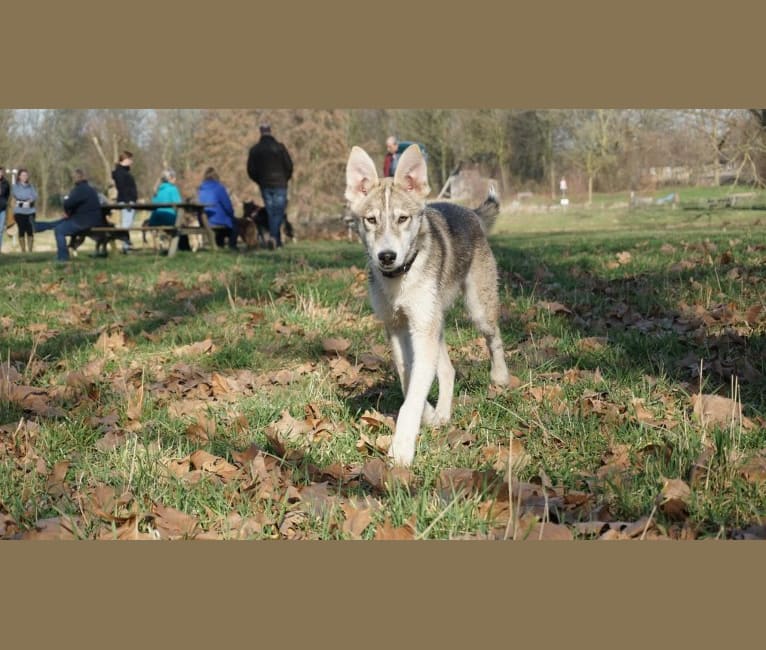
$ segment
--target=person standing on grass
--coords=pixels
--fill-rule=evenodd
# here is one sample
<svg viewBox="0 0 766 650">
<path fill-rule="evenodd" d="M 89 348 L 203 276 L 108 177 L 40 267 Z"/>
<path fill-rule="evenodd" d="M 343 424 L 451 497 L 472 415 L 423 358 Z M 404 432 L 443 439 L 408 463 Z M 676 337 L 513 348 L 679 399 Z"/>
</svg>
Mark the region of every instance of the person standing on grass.
<svg viewBox="0 0 766 650">
<path fill-rule="evenodd" d="M 199 203 L 210 205 L 204 209 L 210 226 L 217 226 L 227 230 L 217 230 L 215 234 L 216 246 L 223 247 L 227 238 L 229 250 L 237 251 L 237 232 L 234 219 L 234 210 L 227 189 L 221 182 L 218 174 L 213 167 L 208 167 L 205 171 L 203 181 L 198 189 L 198 199 Z"/>
<path fill-rule="evenodd" d="M 152 203 L 181 203 L 182 199 L 176 183 L 176 173 L 171 169 L 166 169 L 162 173 L 158 186 L 152 199 Z M 153 210 L 150 216 L 148 226 L 174 226 L 176 222 L 177 209 L 170 207 L 164 207 Z"/>
<path fill-rule="evenodd" d="M 293 172 L 293 162 L 286 147 L 272 136 L 270 124 L 262 124 L 259 128 L 261 136 L 259 141 L 250 149 L 247 162 L 247 171 L 249 178 L 258 184 L 268 216 L 270 236 L 269 248 L 282 247 L 281 229 L 284 219 L 287 200 L 287 188 Z"/>
<path fill-rule="evenodd" d="M 34 232 L 34 225 L 36 213 L 35 205 L 38 197 L 36 189 L 29 181 L 29 171 L 23 168 L 18 170 L 17 182 L 12 185 L 12 194 L 15 201 L 14 216 L 18 229 L 20 247 L 22 252 L 33 252 Z"/>
<path fill-rule="evenodd" d="M 6 214 L 8 202 L 10 195 L 10 185 L 5 177 L 5 172 L 4 167 L 0 164 L 0 253 L 2 250 L 2 245 L 6 222 Z"/>
<path fill-rule="evenodd" d="M 112 178 L 114 181 L 117 192 L 116 202 L 120 203 L 135 203 L 138 198 L 136 182 L 131 172 L 131 166 L 133 162 L 133 154 L 126 150 L 119 154 L 118 162 L 112 172 Z M 132 226 L 135 214 L 135 210 L 128 208 L 121 209 L 121 215 L 120 228 L 129 228 Z M 123 253 L 127 253 L 132 247 L 129 233 L 127 233 L 127 238 L 123 243 Z"/>
<path fill-rule="evenodd" d="M 74 186 L 64 200 L 63 205 L 65 216 L 61 219 L 49 222 L 38 222 L 34 224 L 35 232 L 54 230 L 57 249 L 57 262 L 69 262 L 69 252 L 66 237 L 99 225 L 103 224 L 103 217 L 100 200 L 96 191 L 87 181 L 87 176 L 83 170 L 78 168 L 73 171 Z"/>
<path fill-rule="evenodd" d="M 386 141 L 386 149 L 387 151 L 384 159 L 383 168 L 383 177 L 393 177 L 395 172 L 397 157 L 398 159 L 398 142 L 395 136 L 389 136 Z"/>
</svg>

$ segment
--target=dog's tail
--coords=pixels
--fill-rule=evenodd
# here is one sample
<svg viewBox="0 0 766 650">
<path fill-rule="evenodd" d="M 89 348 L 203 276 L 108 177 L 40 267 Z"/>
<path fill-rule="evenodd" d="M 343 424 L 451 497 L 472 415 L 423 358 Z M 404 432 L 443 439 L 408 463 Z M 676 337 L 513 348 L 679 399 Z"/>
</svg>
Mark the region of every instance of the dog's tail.
<svg viewBox="0 0 766 650">
<path fill-rule="evenodd" d="M 500 210 L 500 206 L 494 186 L 490 184 L 488 194 L 486 200 L 479 206 L 473 210 L 479 217 L 485 232 L 489 233 L 493 227 Z"/>
</svg>

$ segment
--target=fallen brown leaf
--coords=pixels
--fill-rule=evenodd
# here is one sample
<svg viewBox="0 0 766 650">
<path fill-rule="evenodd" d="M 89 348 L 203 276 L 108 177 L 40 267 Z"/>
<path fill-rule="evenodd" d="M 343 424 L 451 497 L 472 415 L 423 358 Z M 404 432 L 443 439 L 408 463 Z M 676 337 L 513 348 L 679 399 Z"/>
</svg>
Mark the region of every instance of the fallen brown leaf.
<svg viewBox="0 0 766 650">
<path fill-rule="evenodd" d="M 352 539 L 360 539 L 364 531 L 372 521 L 372 510 L 368 507 L 360 508 L 348 503 L 341 505 L 345 518 L 342 528 L 343 532 L 351 536 Z"/>
<path fill-rule="evenodd" d="M 688 517 L 688 511 L 691 495 L 691 489 L 683 480 L 677 479 L 667 479 L 657 499 L 657 503 L 661 511 L 672 519 L 682 520 Z"/>
<path fill-rule="evenodd" d="M 29 540 L 72 540 L 77 539 L 78 519 L 66 516 L 61 517 L 56 517 L 39 520 L 35 523 L 35 528 L 26 532 L 22 535 L 22 539 Z"/>
<path fill-rule="evenodd" d="M 351 343 L 348 339 L 342 338 L 326 338 L 322 340 L 322 345 L 325 353 L 332 354 L 341 354 L 347 351 L 350 347 Z"/>
<path fill-rule="evenodd" d="M 377 527 L 374 536 L 374 540 L 383 541 L 387 540 L 390 541 L 396 540 L 400 541 L 413 540 L 415 536 L 415 528 L 414 521 L 410 520 L 402 526 L 394 527 L 389 516 L 386 516 L 385 521 Z"/>
<path fill-rule="evenodd" d="M 55 498 L 63 496 L 66 492 L 66 486 L 65 477 L 70 464 L 69 460 L 65 460 L 55 463 L 48 478 L 47 485 L 47 490 L 49 494 Z"/>
<path fill-rule="evenodd" d="M 162 539 L 176 539 L 193 537 L 199 530 L 199 523 L 196 517 L 171 507 L 165 506 L 159 503 L 153 503 L 151 511 L 154 516 L 154 526 Z"/>
<path fill-rule="evenodd" d="M 742 415 L 742 407 L 741 403 L 719 395 L 709 394 L 694 394 L 691 398 L 693 412 L 704 428 L 713 425 L 725 427 L 741 425 L 746 429 L 752 429 L 755 425 L 753 421 Z"/>
</svg>

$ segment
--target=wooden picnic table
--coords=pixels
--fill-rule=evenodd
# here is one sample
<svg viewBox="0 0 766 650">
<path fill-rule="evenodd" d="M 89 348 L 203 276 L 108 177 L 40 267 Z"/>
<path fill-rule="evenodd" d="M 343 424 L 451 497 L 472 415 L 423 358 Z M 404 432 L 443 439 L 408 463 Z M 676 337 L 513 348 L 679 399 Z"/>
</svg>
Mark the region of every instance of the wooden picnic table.
<svg viewBox="0 0 766 650">
<path fill-rule="evenodd" d="M 152 231 L 165 232 L 171 236 L 171 241 L 168 251 L 168 256 L 173 256 L 177 252 L 180 235 L 197 234 L 205 234 L 211 247 L 214 251 L 216 247 L 214 230 L 209 224 L 205 208 L 211 205 L 194 202 L 163 203 L 141 202 L 125 202 L 123 203 L 105 203 L 100 205 L 105 219 L 114 210 L 122 210 L 129 209 L 137 211 L 146 211 L 151 212 L 159 208 L 171 208 L 176 210 L 176 220 L 174 226 L 132 226 L 128 228 L 117 226 L 98 226 L 88 229 L 95 232 L 103 231 L 118 232 L 141 231 Z M 191 212 L 197 217 L 199 225 L 195 226 L 182 225 L 184 212 Z"/>
</svg>

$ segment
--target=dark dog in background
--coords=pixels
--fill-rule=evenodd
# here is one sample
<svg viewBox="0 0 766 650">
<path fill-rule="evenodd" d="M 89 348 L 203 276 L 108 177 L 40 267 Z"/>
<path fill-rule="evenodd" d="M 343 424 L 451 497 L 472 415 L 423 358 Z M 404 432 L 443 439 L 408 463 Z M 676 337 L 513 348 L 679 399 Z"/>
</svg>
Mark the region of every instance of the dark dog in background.
<svg viewBox="0 0 766 650">
<path fill-rule="evenodd" d="M 243 204 L 243 217 L 236 220 L 238 234 L 242 239 L 249 250 L 261 246 L 266 248 L 266 237 L 269 233 L 268 214 L 264 206 L 260 206 L 252 201 L 245 201 Z M 282 225 L 285 236 L 293 242 L 295 239 L 294 230 L 287 218 L 286 214 Z"/>
<path fill-rule="evenodd" d="M 93 232 L 89 231 L 83 231 L 71 235 L 68 247 L 76 256 L 77 250 L 84 242 L 88 238 L 92 239 L 96 244 L 95 257 L 108 257 L 107 246 L 110 242 L 117 241 L 129 242 L 129 234 L 123 230 L 115 230 L 114 232 L 104 231 Z M 110 227 L 114 228 L 114 225 L 105 220 L 99 227 Z"/>
</svg>

